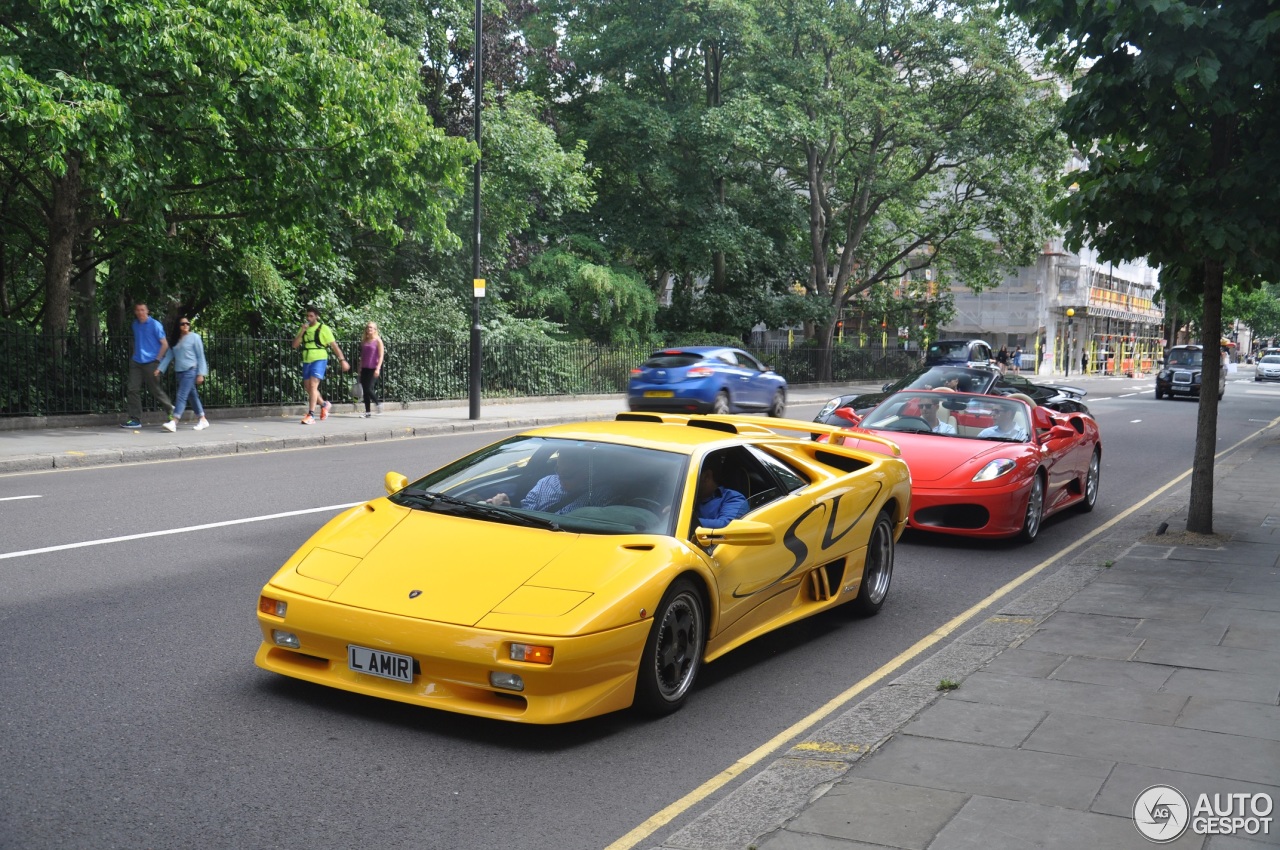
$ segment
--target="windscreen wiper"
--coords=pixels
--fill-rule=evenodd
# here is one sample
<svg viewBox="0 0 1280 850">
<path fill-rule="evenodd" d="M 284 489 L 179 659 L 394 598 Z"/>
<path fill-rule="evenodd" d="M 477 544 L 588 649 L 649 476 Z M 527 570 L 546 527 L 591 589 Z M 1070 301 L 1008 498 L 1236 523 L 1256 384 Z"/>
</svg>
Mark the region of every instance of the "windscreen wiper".
<svg viewBox="0 0 1280 850">
<path fill-rule="evenodd" d="M 431 509 L 438 505 L 446 506 L 446 511 L 481 517 L 509 523 L 560 531 L 562 527 L 553 519 L 532 515 L 508 507 L 461 499 L 435 491 L 402 491 L 399 495 L 417 502 Z"/>
</svg>

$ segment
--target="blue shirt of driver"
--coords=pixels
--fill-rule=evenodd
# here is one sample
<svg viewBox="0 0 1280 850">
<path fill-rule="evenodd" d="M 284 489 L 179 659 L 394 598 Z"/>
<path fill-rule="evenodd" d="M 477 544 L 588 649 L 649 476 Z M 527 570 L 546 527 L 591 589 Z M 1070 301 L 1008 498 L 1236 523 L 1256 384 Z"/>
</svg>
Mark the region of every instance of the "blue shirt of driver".
<svg viewBox="0 0 1280 850">
<path fill-rule="evenodd" d="M 718 486 L 712 496 L 696 505 L 697 526 L 705 528 L 722 528 L 735 519 L 742 517 L 748 511 L 749 505 L 745 496 L 738 491 Z"/>
</svg>

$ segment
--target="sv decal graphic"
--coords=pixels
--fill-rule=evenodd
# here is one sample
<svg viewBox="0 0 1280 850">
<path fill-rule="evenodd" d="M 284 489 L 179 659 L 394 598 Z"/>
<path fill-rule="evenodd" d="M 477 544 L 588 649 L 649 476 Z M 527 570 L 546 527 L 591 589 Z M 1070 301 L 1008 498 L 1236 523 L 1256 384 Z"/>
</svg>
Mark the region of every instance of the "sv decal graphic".
<svg viewBox="0 0 1280 850">
<path fill-rule="evenodd" d="M 814 513 L 820 511 L 828 516 L 821 543 L 821 551 L 827 551 L 849 533 L 865 517 L 883 486 L 877 481 L 877 489 L 870 495 L 858 514 L 837 533 L 836 526 L 840 516 L 840 504 L 846 493 L 836 496 L 830 500 L 817 503 L 804 511 L 794 520 L 783 535 L 783 546 L 794 555 L 794 561 L 787 570 L 765 585 L 752 587 L 744 591 L 740 584 L 732 593 L 733 598 L 745 598 L 767 590 L 784 581 L 802 567 L 809 558 L 809 546 L 797 534 L 798 528 Z"/>
</svg>

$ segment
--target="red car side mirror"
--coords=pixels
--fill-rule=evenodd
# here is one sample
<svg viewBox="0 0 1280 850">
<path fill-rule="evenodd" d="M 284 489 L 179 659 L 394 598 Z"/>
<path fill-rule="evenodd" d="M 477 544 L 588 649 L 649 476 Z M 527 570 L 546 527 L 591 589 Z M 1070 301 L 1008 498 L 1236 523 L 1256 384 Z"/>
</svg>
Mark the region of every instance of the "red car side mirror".
<svg viewBox="0 0 1280 850">
<path fill-rule="evenodd" d="M 862 417 L 856 413 L 853 408 L 847 406 L 836 409 L 832 414 L 850 422 L 855 426 L 861 423 Z"/>
<path fill-rule="evenodd" d="M 1062 439 L 1069 439 L 1077 437 L 1077 433 L 1072 427 L 1064 425 L 1056 425 L 1050 428 L 1043 440 L 1048 441 Z"/>
</svg>

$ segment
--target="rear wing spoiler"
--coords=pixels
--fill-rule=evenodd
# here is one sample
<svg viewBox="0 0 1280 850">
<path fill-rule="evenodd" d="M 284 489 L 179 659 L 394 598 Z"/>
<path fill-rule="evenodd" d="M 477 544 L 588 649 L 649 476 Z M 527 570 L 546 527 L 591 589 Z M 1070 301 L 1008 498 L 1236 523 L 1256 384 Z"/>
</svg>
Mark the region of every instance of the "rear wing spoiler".
<svg viewBox="0 0 1280 850">
<path fill-rule="evenodd" d="M 648 412 L 627 412 L 617 414 L 614 421 L 639 421 L 698 427 L 746 436 L 769 436 L 781 433 L 795 432 L 828 437 L 828 443 L 833 446 L 843 445 L 843 438 L 850 435 L 848 429 L 814 422 L 785 419 L 763 419 L 756 417 L 737 415 L 719 415 L 679 414 Z M 869 433 L 859 432 L 856 436 L 858 440 L 876 442 L 884 445 L 892 457 L 901 457 L 899 445 L 890 439 Z"/>
</svg>

